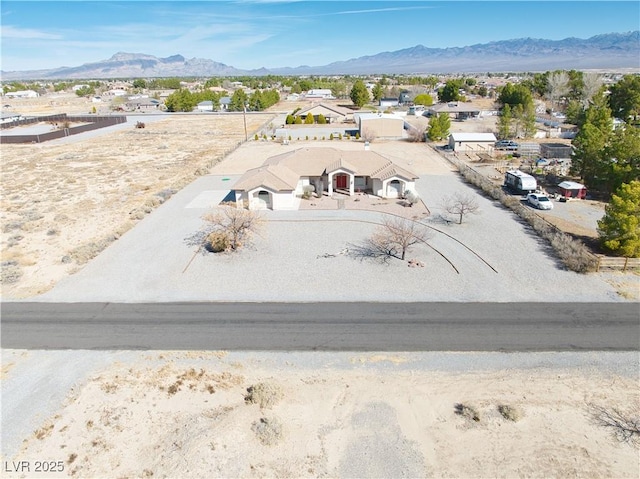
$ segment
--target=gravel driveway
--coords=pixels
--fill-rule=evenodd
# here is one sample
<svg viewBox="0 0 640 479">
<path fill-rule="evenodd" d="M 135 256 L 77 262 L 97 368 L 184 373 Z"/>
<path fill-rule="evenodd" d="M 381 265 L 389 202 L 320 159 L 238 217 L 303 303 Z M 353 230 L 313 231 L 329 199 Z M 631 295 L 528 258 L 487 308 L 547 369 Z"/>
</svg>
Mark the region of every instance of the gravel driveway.
<svg viewBox="0 0 640 479">
<path fill-rule="evenodd" d="M 418 245 L 407 256 L 423 262 L 425 267 L 411 268 L 404 262 L 393 259 L 386 264 L 356 259 L 345 253 L 349 246 L 367 238 L 381 220 L 381 213 L 350 210 L 310 211 L 264 211 L 266 226 L 252 246 L 234 254 L 202 254 L 184 240 L 204 225 L 200 217 L 229 191 L 238 176 L 212 175 L 199 178 L 148 216 L 79 272 L 63 280 L 52 290 L 37 299 L 51 301 L 119 301 L 126 302 L 200 300 L 223 301 L 529 301 L 613 301 L 624 300 L 598 275 L 581 275 L 564 270 L 550 253 L 548 246 L 514 215 L 496 203 L 478 194 L 449 169 L 443 159 L 433 159 L 442 163 L 435 174 L 422 174 L 415 186 L 432 215 L 422 221 L 433 231 L 429 246 Z M 480 205 L 480 214 L 468 216 L 462 225 L 439 222 L 442 198 L 457 191 L 474 195 Z M 431 154 L 425 146 L 424 155 Z"/>
</svg>

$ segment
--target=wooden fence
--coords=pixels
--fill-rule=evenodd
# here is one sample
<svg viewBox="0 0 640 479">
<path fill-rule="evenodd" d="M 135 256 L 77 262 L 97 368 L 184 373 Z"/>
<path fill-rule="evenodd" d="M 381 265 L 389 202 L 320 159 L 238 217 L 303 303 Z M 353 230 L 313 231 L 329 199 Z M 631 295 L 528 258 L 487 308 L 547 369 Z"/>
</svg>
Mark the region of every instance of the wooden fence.
<svg viewBox="0 0 640 479">
<path fill-rule="evenodd" d="M 40 122 L 78 122 L 87 124 L 75 127 L 65 128 L 46 133 L 27 135 L 0 135 L 0 143 L 38 143 L 81 133 L 87 131 L 103 128 L 126 122 L 128 117 L 122 115 L 106 116 L 68 116 L 65 114 L 59 114 L 32 118 L 25 120 L 19 124 L 28 124 Z"/>
<path fill-rule="evenodd" d="M 635 270 L 640 269 L 640 258 L 612 257 L 600 255 L 596 255 L 597 261 L 596 271 L 607 270 L 621 270 L 624 272 L 630 270 Z"/>
<path fill-rule="evenodd" d="M 596 272 L 603 270 L 620 270 L 624 272 L 631 270 L 640 270 L 640 258 L 612 257 L 599 254 L 597 255 L 590 252 L 588 254 L 593 258 L 596 265 Z M 459 169 L 461 173 L 466 169 L 474 172 L 480 180 L 487 185 L 495 187 L 496 185 L 487 177 L 461 159 L 455 153 L 447 152 L 444 154 L 436 148 L 433 149 L 438 152 L 446 159 Z M 527 210 L 529 214 L 535 215 L 539 221 L 543 221 L 550 228 L 557 232 L 564 233 L 561 229 L 548 221 L 542 216 L 537 213 Z M 521 204 L 511 208 L 518 215 L 518 208 L 523 209 Z"/>
</svg>

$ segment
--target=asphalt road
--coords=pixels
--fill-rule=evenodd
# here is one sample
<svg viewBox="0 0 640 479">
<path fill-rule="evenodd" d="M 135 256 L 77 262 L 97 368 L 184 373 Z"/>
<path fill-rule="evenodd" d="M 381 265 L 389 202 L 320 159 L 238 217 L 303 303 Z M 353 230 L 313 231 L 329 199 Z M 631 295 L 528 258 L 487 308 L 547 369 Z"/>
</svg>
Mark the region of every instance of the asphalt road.
<svg viewBox="0 0 640 479">
<path fill-rule="evenodd" d="M 7 349 L 192 350 L 383 351 L 497 351 L 640 350 L 640 306 L 636 303 L 267 303 L 44 303 L 11 302 L 2 304 L 1 347 Z"/>
</svg>

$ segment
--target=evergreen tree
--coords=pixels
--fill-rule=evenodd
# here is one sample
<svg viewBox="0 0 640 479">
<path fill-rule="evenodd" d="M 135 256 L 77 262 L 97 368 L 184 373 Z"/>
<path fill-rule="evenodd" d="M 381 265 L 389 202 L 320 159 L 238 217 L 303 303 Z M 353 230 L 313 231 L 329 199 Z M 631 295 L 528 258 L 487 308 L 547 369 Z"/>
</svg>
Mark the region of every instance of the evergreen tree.
<svg viewBox="0 0 640 479">
<path fill-rule="evenodd" d="M 502 110 L 498 120 L 498 137 L 501 139 L 507 139 L 511 137 L 511 123 L 512 117 L 511 108 L 509 104 L 505 104 Z"/>
<path fill-rule="evenodd" d="M 634 123 L 640 114 L 640 76 L 636 75 L 625 75 L 621 80 L 610 88 L 609 102 L 614 116 L 625 121 L 632 120 Z"/>
<path fill-rule="evenodd" d="M 428 128 L 427 135 L 430 141 L 439 141 L 444 139 L 448 137 L 451 123 L 448 113 L 443 112 L 430 119 Z"/>
<path fill-rule="evenodd" d="M 440 89 L 438 93 L 438 101 L 444 103 L 454 101 L 458 101 L 460 98 L 459 90 L 462 85 L 462 80 L 448 80 L 445 85 L 445 86 Z"/>
<path fill-rule="evenodd" d="M 362 80 L 356 80 L 351 90 L 350 95 L 350 99 L 352 100 L 353 104 L 360 108 L 370 101 L 369 92 Z"/>
<path fill-rule="evenodd" d="M 314 124 L 315 122 L 313 114 L 309 113 L 306 116 L 305 120 L 305 124 Z"/>
<path fill-rule="evenodd" d="M 372 89 L 372 93 L 373 99 L 377 102 L 379 102 L 382 97 L 383 99 L 384 91 L 382 87 L 381 87 L 379 83 L 376 83 Z"/>
<path fill-rule="evenodd" d="M 594 97 L 594 103 L 585 111 L 585 120 L 573 142 L 574 151 L 572 155 L 571 172 L 583 179 L 586 185 L 591 188 L 602 189 L 606 190 L 610 180 L 611 173 L 610 160 L 605 157 L 605 149 L 613 133 L 613 124 L 610 110 L 607 106 L 605 95 L 600 94 Z"/>
<path fill-rule="evenodd" d="M 598 230 L 601 243 L 604 248 L 614 253 L 628 257 L 640 257 L 640 181 L 636 180 L 621 185 L 612 197 L 610 202 L 605 208 L 605 215 L 598 223 Z"/>
</svg>

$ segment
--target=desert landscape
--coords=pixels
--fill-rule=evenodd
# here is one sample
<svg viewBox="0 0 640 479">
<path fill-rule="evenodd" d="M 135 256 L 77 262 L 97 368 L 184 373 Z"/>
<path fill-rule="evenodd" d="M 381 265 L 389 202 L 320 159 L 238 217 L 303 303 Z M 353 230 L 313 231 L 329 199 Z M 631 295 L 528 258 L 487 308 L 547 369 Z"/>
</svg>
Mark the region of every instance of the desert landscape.
<svg viewBox="0 0 640 479">
<path fill-rule="evenodd" d="M 242 115 L 205 115 L 162 117 L 150 116 L 132 117 L 122 128 L 113 127 L 114 131 L 100 131 L 39 144 L 2 145 L 2 193 L 0 220 L 2 227 L 2 298 L 24 298 L 45 292 L 63 277 L 72 274 L 151 211 L 197 177 L 206 174 L 213 165 L 238 146 L 245 138 Z M 78 113 L 88 107 L 85 99 L 69 99 L 49 105 L 49 101 L 29 99 L 22 104 L 12 100 L 14 108 L 24 114 L 50 114 L 53 108 L 63 108 L 70 113 Z M 247 130 L 253 132 L 268 124 L 275 115 L 266 113 L 247 115 Z M 134 128 L 137 121 L 147 122 L 145 129 Z"/>
<path fill-rule="evenodd" d="M 423 353 L 405 354 L 327 353 L 157 352 L 64 352 L 12 351 L 3 353 L 3 388 L 16 388 L 13 398 L 20 397 L 18 382 L 35 380 L 29 366 L 45 359 L 61 366 L 47 375 L 50 382 L 74 380 L 67 397 L 56 397 L 40 383 L 44 397 L 37 400 L 39 416 L 27 414 L 17 431 L 3 432 L 12 439 L 31 426 L 20 445 L 4 460 L 6 478 L 50 477 L 189 478 L 228 477 L 393 477 L 480 478 L 547 477 L 637 478 L 639 471 L 637 443 L 612 426 L 610 414 L 634 415 L 639 409 L 635 353 L 553 353 L 527 354 Z M 36 460 L 61 461 L 63 471 L 42 476 L 32 473 Z M 21 412 L 14 398 L 3 405 L 5 424 L 13 424 L 12 415 Z M 78 377 L 79 368 L 73 364 L 79 359 L 95 366 Z M 31 474 L 10 469 L 21 460 L 31 465 Z"/>
<path fill-rule="evenodd" d="M 3 478 L 48 477 L 568 477 L 613 478 L 639 477 L 638 442 L 613 420 L 635 418 L 639 413 L 637 353 L 283 353 L 228 351 L 48 351 L 2 350 Z M 295 301 L 332 297 L 349 301 L 355 293 L 395 301 L 425 300 L 464 301 L 544 300 L 545 282 L 533 290 L 519 287 L 521 277 L 506 266 L 521 258 L 536 272 L 530 278 L 565 285 L 550 296 L 557 301 L 638 301 L 638 275 L 611 273 L 582 276 L 560 270 L 541 245 L 516 222 L 503 222 L 508 213 L 481 198 L 482 214 L 449 233 L 476 250 L 489 265 L 439 237 L 432 243 L 457 264 L 460 274 L 430 249 L 415 250 L 428 267 L 412 269 L 400 262 L 388 266 L 358 265 L 365 272 L 336 280 L 333 270 L 354 268 L 356 261 L 339 255 L 346 245 L 373 229 L 352 220 L 357 217 L 374 220 L 382 210 L 423 219 L 440 214 L 439 198 L 450 189 L 468 189 L 450 165 L 423 144 L 387 141 L 374 142 L 371 147 L 425 178 L 418 185 L 426 191 L 423 205 L 410 210 L 392 202 L 352 202 L 344 213 L 329 198 L 302 204 L 298 215 L 309 222 L 293 223 L 286 213 L 268 212 L 267 232 L 236 257 L 199 255 L 183 241 L 201 222 L 201 215 L 226 183 L 272 155 L 301 146 L 334 146 L 328 142 L 244 142 L 243 115 L 144 116 L 145 129 L 135 129 L 135 121 L 98 134 L 38 145 L 2 145 L 2 301 L 37 298 L 62 301 L 141 301 L 158 297 L 167 300 Z M 276 112 L 247 115 L 249 136 L 273 122 Z M 24 100 L 22 113 L 49 114 L 53 105 Z M 36 461 L 53 462 L 59 472 L 35 473 Z M 253 276 L 253 281 L 238 289 L 223 278 Z M 292 272 L 284 280 L 274 280 L 267 274 L 280 266 Z M 88 105 L 69 98 L 66 112 L 84 112 Z M 360 142 L 334 142 L 344 149 L 362 149 Z M 387 279 L 404 287 L 389 290 Z M 509 291 L 515 295 L 496 297 L 496 291 Z M 466 122 L 464 128 L 488 126 Z M 134 291 L 142 283 L 150 289 Z"/>
</svg>

